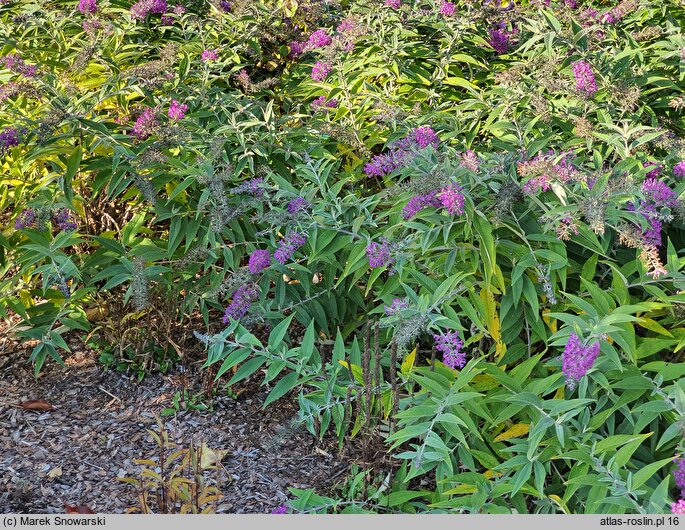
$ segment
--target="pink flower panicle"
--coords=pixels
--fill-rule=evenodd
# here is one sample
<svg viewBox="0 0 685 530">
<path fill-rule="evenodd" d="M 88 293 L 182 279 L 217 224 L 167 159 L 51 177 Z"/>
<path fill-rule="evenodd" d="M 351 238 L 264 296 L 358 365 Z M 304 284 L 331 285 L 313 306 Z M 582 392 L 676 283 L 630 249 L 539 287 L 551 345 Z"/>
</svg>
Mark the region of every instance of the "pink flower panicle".
<svg viewBox="0 0 685 530">
<path fill-rule="evenodd" d="M 95 14 L 97 11 L 97 7 L 96 0 L 80 0 L 79 3 L 78 8 L 81 13 L 85 15 Z"/>
<path fill-rule="evenodd" d="M 685 160 L 682 160 L 675 165 L 673 169 L 673 175 L 680 178 L 685 177 Z"/>
<path fill-rule="evenodd" d="M 146 140 L 154 131 L 157 128 L 158 124 L 154 108 L 147 107 L 140 115 L 137 119 L 132 129 L 131 133 L 140 140 Z"/>
<path fill-rule="evenodd" d="M 319 82 L 324 81 L 331 71 L 332 67 L 331 65 L 322 61 L 317 61 L 312 68 L 311 74 L 311 78 L 315 81 Z"/>
<path fill-rule="evenodd" d="M 14 53 L 10 53 L 0 59 L 0 63 L 6 68 L 25 77 L 34 77 L 37 73 L 37 67 L 34 65 L 29 65 L 18 55 Z"/>
<path fill-rule="evenodd" d="M 172 101 L 168 110 L 168 117 L 174 121 L 178 121 L 184 118 L 185 114 L 188 109 L 188 105 L 182 104 L 176 100 L 172 100 Z"/>
<path fill-rule="evenodd" d="M 442 202 L 437 196 L 437 192 L 434 191 L 429 193 L 416 195 L 417 196 L 412 197 L 404 207 L 402 211 L 402 218 L 409 220 L 422 210 L 427 207 L 438 207 L 442 206 Z"/>
<path fill-rule="evenodd" d="M 399 9 L 401 5 L 401 0 L 386 0 L 384 5 L 391 8 L 395 10 Z"/>
<path fill-rule="evenodd" d="M 572 69 L 576 83 L 576 90 L 588 96 L 593 96 L 597 91 L 597 87 L 595 77 L 590 64 L 582 60 L 574 62 Z"/>
<path fill-rule="evenodd" d="M 671 504 L 671 512 L 674 514 L 685 514 L 685 500 L 683 499 L 679 499 L 678 501 Z"/>
<path fill-rule="evenodd" d="M 478 172 L 480 166 L 480 162 L 478 156 L 473 150 L 467 149 L 461 156 L 460 166 L 474 172 Z"/>
<path fill-rule="evenodd" d="M 589 371 L 600 352 L 600 343 L 596 342 L 591 345 L 585 345 L 581 339 L 574 333 L 571 333 L 563 353 L 562 371 L 566 377 L 567 385 L 573 390 L 582 377 Z"/>
<path fill-rule="evenodd" d="M 443 0 L 439 10 L 439 13 L 444 16 L 451 16 L 455 13 L 456 7 L 457 6 L 453 3 L 445 0 Z"/>
<path fill-rule="evenodd" d="M 312 33 L 309 38 L 307 45 L 307 49 L 314 49 L 329 46 L 332 42 L 332 38 L 327 33 L 325 29 L 319 29 Z"/>
<path fill-rule="evenodd" d="M 151 14 L 164 14 L 167 10 L 167 4 L 166 0 L 141 0 L 131 6 L 130 12 L 133 19 L 142 20 Z"/>
<path fill-rule="evenodd" d="M 312 110 L 319 110 L 328 111 L 326 110 L 337 108 L 338 102 L 337 98 L 333 98 L 327 101 L 325 96 L 321 96 L 312 101 L 311 106 Z"/>
<path fill-rule="evenodd" d="M 206 63 L 217 60 L 219 56 L 218 55 L 218 50 L 214 49 L 215 50 L 205 49 L 202 53 L 201 58 L 202 62 Z"/>
<path fill-rule="evenodd" d="M 461 187 L 454 183 L 452 183 L 441 190 L 437 196 L 441 204 L 447 211 L 451 215 L 460 215 L 464 213 L 464 202 L 465 198 L 461 191 Z"/>
</svg>

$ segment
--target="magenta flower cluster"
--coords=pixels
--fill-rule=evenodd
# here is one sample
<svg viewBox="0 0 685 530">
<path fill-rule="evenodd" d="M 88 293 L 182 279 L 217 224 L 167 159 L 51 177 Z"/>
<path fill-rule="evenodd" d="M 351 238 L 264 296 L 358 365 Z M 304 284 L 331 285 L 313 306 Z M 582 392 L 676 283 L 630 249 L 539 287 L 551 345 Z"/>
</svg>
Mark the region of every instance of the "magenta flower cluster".
<svg viewBox="0 0 685 530">
<path fill-rule="evenodd" d="M 441 190 L 438 195 L 438 198 L 441 204 L 447 211 L 451 215 L 460 215 L 464 213 L 464 203 L 465 197 L 461 192 L 461 188 L 457 184 L 452 183 Z"/>
<path fill-rule="evenodd" d="M 309 37 L 306 47 L 309 49 L 314 49 L 322 47 L 329 46 L 332 42 L 332 37 L 327 33 L 325 29 L 320 29 L 313 32 Z"/>
<path fill-rule="evenodd" d="M 462 340 L 459 338 L 457 330 L 441 334 L 434 334 L 435 346 L 436 350 L 443 354 L 443 363 L 451 369 L 462 368 L 466 363 L 466 359 L 465 352 L 461 351 L 463 344 Z"/>
<path fill-rule="evenodd" d="M 283 265 L 292 258 L 297 249 L 304 245 L 306 241 L 306 237 L 304 234 L 297 232 L 291 232 L 288 236 L 280 241 L 278 247 L 274 253 L 274 259 Z"/>
<path fill-rule="evenodd" d="M 137 119 L 132 129 L 131 133 L 140 140 L 144 140 L 150 137 L 159 124 L 156 117 L 155 109 L 149 107 L 144 109 Z"/>
<path fill-rule="evenodd" d="M 439 13 L 444 16 L 451 16 L 455 13 L 456 7 L 457 6 L 453 3 L 445 0 L 443 0 L 439 9 Z"/>
<path fill-rule="evenodd" d="M 249 259 L 248 266 L 249 271 L 253 274 L 257 274 L 270 266 L 271 262 L 271 256 L 269 250 L 255 250 L 251 255 Z"/>
<path fill-rule="evenodd" d="M 600 343 L 596 342 L 591 345 L 585 345 L 581 339 L 574 333 L 571 333 L 563 353 L 562 371 L 566 378 L 567 385 L 573 390 L 579 381 L 583 378 L 593 365 L 600 352 Z"/>
<path fill-rule="evenodd" d="M 97 7 L 96 0 L 80 0 L 79 3 L 78 8 L 81 13 L 85 15 L 95 14 L 97 11 Z"/>
<path fill-rule="evenodd" d="M 405 138 L 394 142 L 389 146 L 389 152 L 384 154 L 376 155 L 365 165 L 364 170 L 367 176 L 385 176 L 402 167 L 409 163 L 415 155 L 416 151 L 431 146 L 436 149 L 440 143 L 438 135 L 430 126 L 422 126 L 412 130 Z"/>
<path fill-rule="evenodd" d="M 646 175 L 647 178 L 654 178 L 658 177 L 661 173 L 663 168 L 663 164 L 659 163 L 651 162 L 643 162 L 643 168 L 650 168 Z"/>
<path fill-rule="evenodd" d="M 229 324 L 230 318 L 237 320 L 246 315 L 252 303 L 259 295 L 259 290 L 257 286 L 253 284 L 246 284 L 239 287 L 233 292 L 231 302 L 226 309 L 222 319 L 223 324 Z"/>
<path fill-rule="evenodd" d="M 151 14 L 164 14 L 167 10 L 167 4 L 166 0 L 140 0 L 131 6 L 130 12 L 133 19 L 142 20 Z"/>
<path fill-rule="evenodd" d="M 681 178 L 685 177 L 685 160 L 682 160 L 675 165 L 673 169 L 673 176 Z"/>
<path fill-rule="evenodd" d="M 384 5 L 391 8 L 396 10 L 400 8 L 401 4 L 401 0 L 386 0 Z"/>
<path fill-rule="evenodd" d="M 426 207 L 440 207 L 441 203 L 437 196 L 437 192 L 429 192 L 431 193 L 421 194 L 412 197 L 404 207 L 402 211 L 402 217 L 405 219 L 410 219 Z"/>
<path fill-rule="evenodd" d="M 597 91 L 597 87 L 595 77 L 590 64 L 582 59 L 573 63 L 572 69 L 576 84 L 576 90 L 588 96 L 593 96 Z"/>
<path fill-rule="evenodd" d="M 310 107 L 314 110 L 321 110 L 328 111 L 326 110 L 337 108 L 338 104 L 338 101 L 335 97 L 327 101 L 326 96 L 321 96 L 313 100 Z"/>
<path fill-rule="evenodd" d="M 188 105 L 182 104 L 176 100 L 172 100 L 172 101 L 168 110 L 168 117 L 174 121 L 178 121 L 184 118 L 185 114 L 188 109 Z"/>
<path fill-rule="evenodd" d="M 455 183 L 451 183 L 440 190 L 424 194 L 420 194 L 412 197 L 404 207 L 402 211 L 402 217 L 409 220 L 426 207 L 433 207 L 437 208 L 444 207 L 450 215 L 460 215 L 464 213 L 464 204 L 465 198 L 459 185 Z"/>
<path fill-rule="evenodd" d="M 311 74 L 311 78 L 315 81 L 319 82 L 324 81 L 332 70 L 332 66 L 324 61 L 317 61 L 312 68 Z"/>
<path fill-rule="evenodd" d="M 685 515 L 685 500 L 683 499 L 679 499 L 678 501 L 671 504 L 671 512 L 674 514 L 681 514 Z"/>
<path fill-rule="evenodd" d="M 509 31 L 503 22 L 498 25 L 488 30 L 488 39 L 486 39 L 487 43 L 494 49 L 497 54 L 506 54 L 512 44 L 512 38 L 517 32 L 517 30 Z"/>
<path fill-rule="evenodd" d="M 201 58 L 202 62 L 206 63 L 217 60 L 219 56 L 218 55 L 218 50 L 214 49 L 215 50 L 205 49 L 202 53 Z"/>
<path fill-rule="evenodd" d="M 34 77 L 37 73 L 37 66 L 27 64 L 20 56 L 14 53 L 10 53 L 0 59 L 0 64 L 15 73 L 18 73 L 26 77 Z"/>
</svg>

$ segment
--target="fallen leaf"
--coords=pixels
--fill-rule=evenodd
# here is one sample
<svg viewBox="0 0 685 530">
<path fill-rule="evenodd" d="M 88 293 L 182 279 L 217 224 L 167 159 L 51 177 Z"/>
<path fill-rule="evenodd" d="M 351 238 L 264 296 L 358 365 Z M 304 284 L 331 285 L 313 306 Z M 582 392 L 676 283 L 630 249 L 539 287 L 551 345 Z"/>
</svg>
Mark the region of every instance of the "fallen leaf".
<svg viewBox="0 0 685 530">
<path fill-rule="evenodd" d="M 53 468 L 48 474 L 48 477 L 53 479 L 62 476 L 62 468 L 60 467 L 55 467 L 57 468 Z"/>
<path fill-rule="evenodd" d="M 23 402 L 18 405 L 24 409 L 38 412 L 51 411 L 55 409 L 47 402 L 43 400 L 29 400 Z"/>
<path fill-rule="evenodd" d="M 75 505 L 65 504 L 64 506 L 66 514 L 95 514 L 95 512 L 91 510 L 88 506 L 84 505 Z"/>
<path fill-rule="evenodd" d="M 201 469 L 208 469 L 220 463 L 223 458 L 228 454 L 229 450 L 213 450 L 208 447 L 204 441 L 201 446 Z"/>
</svg>

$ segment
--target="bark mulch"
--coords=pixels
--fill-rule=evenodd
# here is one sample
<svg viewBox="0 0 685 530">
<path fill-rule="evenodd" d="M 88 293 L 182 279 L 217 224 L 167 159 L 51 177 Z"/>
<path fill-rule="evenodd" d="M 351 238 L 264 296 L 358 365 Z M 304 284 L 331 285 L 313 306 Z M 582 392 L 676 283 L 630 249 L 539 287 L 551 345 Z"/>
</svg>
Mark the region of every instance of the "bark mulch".
<svg viewBox="0 0 685 530">
<path fill-rule="evenodd" d="M 86 505 L 97 513 L 123 513 L 139 504 L 133 486 L 118 481 L 116 477 L 140 477 L 141 468 L 133 459 L 157 457 L 157 446 L 147 430 L 158 431 L 155 415 L 171 405 L 174 394 L 181 389 L 179 378 L 199 382 L 203 374 L 196 368 L 184 374 L 150 374 L 140 383 L 132 376 L 104 369 L 96 360 L 97 352 L 78 346 L 66 360 L 66 369 L 49 359 L 37 381 L 34 377 L 32 366 L 26 363 L 30 350 L 18 347 L 0 354 L 0 513 L 64 513 L 66 505 Z M 338 454 L 336 441 L 325 439 L 321 442 L 304 429 L 294 430 L 288 427 L 297 416 L 297 405 L 289 395 L 265 409 L 261 408 L 270 388 L 259 387 L 260 379 L 244 384 L 237 400 L 225 395 L 213 398 L 213 411 L 182 410 L 175 415 L 162 418 L 171 440 L 184 448 L 191 440 L 204 442 L 213 450 L 229 450 L 222 463 L 230 476 L 221 482 L 223 498 L 218 505 L 217 513 L 268 513 L 289 498 L 288 487 L 316 489 L 317 493 L 328 494 L 335 483 L 344 478 L 349 463 Z M 44 400 L 54 407 L 53 411 L 34 412 L 15 406 L 27 400 Z"/>
</svg>

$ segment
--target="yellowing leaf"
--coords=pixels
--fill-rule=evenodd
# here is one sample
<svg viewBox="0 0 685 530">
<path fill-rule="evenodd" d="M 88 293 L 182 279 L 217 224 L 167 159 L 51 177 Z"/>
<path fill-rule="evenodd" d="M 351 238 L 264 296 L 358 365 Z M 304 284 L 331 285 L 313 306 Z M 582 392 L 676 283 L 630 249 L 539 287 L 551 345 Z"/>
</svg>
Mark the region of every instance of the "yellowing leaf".
<svg viewBox="0 0 685 530">
<path fill-rule="evenodd" d="M 402 375 L 408 375 L 411 371 L 414 365 L 417 349 L 416 347 L 406 356 L 401 365 L 401 371 Z"/>
<path fill-rule="evenodd" d="M 653 319 L 642 317 L 635 322 L 640 326 L 656 333 L 670 337 L 674 337 L 671 333 Z"/>
<path fill-rule="evenodd" d="M 486 391 L 499 386 L 500 383 L 490 375 L 485 375 L 481 374 L 474 377 L 473 380 L 473 385 L 474 390 L 479 391 Z"/>
<path fill-rule="evenodd" d="M 551 318 L 547 315 L 551 312 L 549 308 L 542 310 L 542 316 L 543 320 L 548 326 L 553 333 L 557 333 L 557 320 L 553 318 Z"/>
<path fill-rule="evenodd" d="M 353 375 L 355 379 L 359 384 L 363 384 L 363 372 L 360 366 L 352 364 L 351 369 Z M 347 361 L 339 360 L 338 362 L 343 366 L 349 369 L 349 365 Z"/>
<path fill-rule="evenodd" d="M 473 485 L 467 484 L 461 484 L 445 492 L 445 494 L 468 494 L 477 492 L 477 487 Z"/>
<path fill-rule="evenodd" d="M 483 300 L 486 311 L 486 326 L 490 335 L 496 343 L 496 354 L 500 359 L 506 351 L 506 345 L 501 340 L 501 332 L 500 321 L 497 309 L 497 304 L 491 291 L 486 289 L 481 289 L 480 294 L 481 299 Z"/>
<path fill-rule="evenodd" d="M 565 386 L 561 386 L 563 387 L 558 388 L 554 395 L 553 399 L 564 399 L 565 393 Z"/>
<path fill-rule="evenodd" d="M 513 426 L 497 436 L 494 440 L 496 442 L 502 441 L 522 436 L 529 432 L 530 425 L 528 424 L 519 423 L 514 425 Z"/>
<path fill-rule="evenodd" d="M 53 468 L 48 474 L 48 477 L 53 479 L 62 476 L 62 468 L 60 467 L 55 467 L 57 468 Z"/>
<path fill-rule="evenodd" d="M 487 470 L 481 474 L 488 479 L 495 477 L 503 476 L 501 475 L 503 474 L 496 472 L 495 472 L 492 470 Z"/>
<path fill-rule="evenodd" d="M 208 447 L 205 442 L 202 442 L 201 449 L 201 469 L 209 469 L 214 467 L 219 464 L 229 451 L 227 450 L 213 450 Z"/>
</svg>

